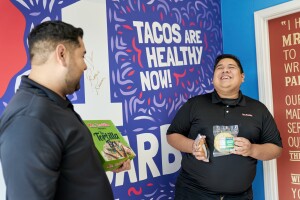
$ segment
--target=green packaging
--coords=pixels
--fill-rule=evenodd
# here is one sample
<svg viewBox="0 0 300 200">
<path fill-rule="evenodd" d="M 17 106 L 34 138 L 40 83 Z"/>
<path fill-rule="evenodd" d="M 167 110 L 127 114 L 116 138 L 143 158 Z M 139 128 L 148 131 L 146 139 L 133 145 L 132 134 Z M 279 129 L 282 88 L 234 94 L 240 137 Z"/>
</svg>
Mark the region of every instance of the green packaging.
<svg viewBox="0 0 300 200">
<path fill-rule="evenodd" d="M 103 167 L 105 171 L 111 171 L 120 167 L 123 162 L 129 159 L 133 159 L 136 155 L 111 120 L 84 120 L 84 122 L 87 126 L 91 132 L 94 143 L 100 155 L 101 160 Z"/>
</svg>

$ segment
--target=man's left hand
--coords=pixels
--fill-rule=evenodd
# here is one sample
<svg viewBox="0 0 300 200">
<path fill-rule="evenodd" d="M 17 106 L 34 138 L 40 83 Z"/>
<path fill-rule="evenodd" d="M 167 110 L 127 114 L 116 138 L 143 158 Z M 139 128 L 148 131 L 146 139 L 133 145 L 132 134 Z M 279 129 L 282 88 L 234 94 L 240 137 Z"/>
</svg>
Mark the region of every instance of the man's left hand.
<svg viewBox="0 0 300 200">
<path fill-rule="evenodd" d="M 113 172 L 118 173 L 124 171 L 132 169 L 131 168 L 131 161 L 129 158 L 128 160 L 124 161 L 122 165 L 117 169 L 113 170 Z"/>
<path fill-rule="evenodd" d="M 251 153 L 251 149 L 252 145 L 248 139 L 241 137 L 235 137 L 234 140 L 234 148 L 232 152 L 234 154 L 245 156 L 245 157 L 250 155 Z"/>
</svg>

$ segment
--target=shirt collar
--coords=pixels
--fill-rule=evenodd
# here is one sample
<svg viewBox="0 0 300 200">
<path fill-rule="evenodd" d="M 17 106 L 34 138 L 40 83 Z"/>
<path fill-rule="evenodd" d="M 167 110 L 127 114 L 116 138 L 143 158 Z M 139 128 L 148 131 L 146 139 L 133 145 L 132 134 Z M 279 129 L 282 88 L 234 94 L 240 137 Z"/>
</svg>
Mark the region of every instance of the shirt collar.
<svg viewBox="0 0 300 200">
<path fill-rule="evenodd" d="M 25 88 L 35 91 L 33 92 L 40 95 L 44 95 L 46 96 L 50 99 L 55 102 L 60 106 L 64 108 L 69 107 L 73 107 L 72 103 L 71 103 L 67 97 L 66 96 L 66 100 L 64 99 L 56 93 L 49 89 L 28 78 L 28 76 L 22 76 L 21 80 L 22 80 L 20 87 L 21 88 Z"/>
<path fill-rule="evenodd" d="M 224 103 L 224 99 L 221 98 L 215 90 L 212 93 L 212 103 L 218 104 L 216 103 L 221 103 L 225 105 L 235 106 L 237 105 L 241 106 L 245 106 L 246 105 L 246 101 L 244 97 L 244 96 L 240 90 L 239 92 L 239 96 L 235 102 L 230 104 L 226 103 Z"/>
</svg>

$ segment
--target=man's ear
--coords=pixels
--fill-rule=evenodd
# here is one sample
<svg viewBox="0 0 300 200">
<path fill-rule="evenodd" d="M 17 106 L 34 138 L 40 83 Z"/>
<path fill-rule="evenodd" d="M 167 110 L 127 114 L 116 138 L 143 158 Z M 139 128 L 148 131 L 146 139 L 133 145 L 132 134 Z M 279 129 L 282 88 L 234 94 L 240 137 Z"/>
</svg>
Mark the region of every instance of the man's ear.
<svg viewBox="0 0 300 200">
<path fill-rule="evenodd" d="M 245 74 L 243 72 L 242 74 L 242 82 L 244 82 L 245 78 Z"/>
<path fill-rule="evenodd" d="M 61 65 L 65 66 L 67 65 L 66 58 L 67 54 L 67 50 L 65 46 L 66 45 L 60 44 L 58 46 L 57 44 L 56 51 L 56 56 L 57 60 Z"/>
</svg>

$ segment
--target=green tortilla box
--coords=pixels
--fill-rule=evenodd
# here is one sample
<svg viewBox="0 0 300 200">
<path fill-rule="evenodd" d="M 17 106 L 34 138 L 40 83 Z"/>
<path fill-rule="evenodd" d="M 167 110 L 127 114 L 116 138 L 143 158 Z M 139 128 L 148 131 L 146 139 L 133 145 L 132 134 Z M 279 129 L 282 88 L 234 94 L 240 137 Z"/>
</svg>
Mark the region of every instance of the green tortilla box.
<svg viewBox="0 0 300 200">
<path fill-rule="evenodd" d="M 101 160 L 103 167 L 105 171 L 111 171 L 120 167 L 123 162 L 129 159 L 133 159 L 136 155 L 111 120 L 84 120 L 84 122 L 87 126 L 91 132 L 94 143 L 100 155 Z"/>
</svg>

